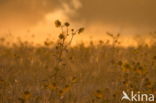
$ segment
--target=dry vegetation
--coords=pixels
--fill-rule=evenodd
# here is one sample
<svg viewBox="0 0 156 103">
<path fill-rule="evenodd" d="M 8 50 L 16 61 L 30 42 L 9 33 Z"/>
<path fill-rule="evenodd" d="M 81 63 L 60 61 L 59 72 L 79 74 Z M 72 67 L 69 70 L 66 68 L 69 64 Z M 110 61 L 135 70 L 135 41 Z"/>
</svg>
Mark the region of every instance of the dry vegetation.
<svg viewBox="0 0 156 103">
<path fill-rule="evenodd" d="M 156 93 L 156 44 L 152 43 L 154 44 L 150 47 L 146 45 L 140 45 L 136 48 L 132 47 L 125 48 L 116 46 L 120 45 L 118 39 L 120 35 L 114 35 L 110 33 L 106 33 L 113 39 L 113 44 L 109 46 L 107 42 L 99 41 L 99 45 L 93 45 L 93 42 L 86 48 L 83 43 L 74 47 L 70 47 L 74 36 L 78 35 L 80 33 L 85 29 L 81 28 L 77 30 L 72 29 L 70 32 L 69 26 L 69 22 L 62 25 L 60 21 L 55 22 L 56 27 L 61 28 L 61 34 L 59 35 L 59 39 L 57 43 L 51 45 L 45 42 L 45 46 L 39 47 L 34 47 L 25 43 L 20 42 L 20 45 L 15 45 L 11 47 L 7 47 L 2 45 L 0 47 L 0 103 L 121 103 L 121 96 L 123 90 L 128 91 L 132 90 L 135 91 L 139 91 L 151 93 Z M 68 37 L 70 41 L 66 41 Z"/>
</svg>

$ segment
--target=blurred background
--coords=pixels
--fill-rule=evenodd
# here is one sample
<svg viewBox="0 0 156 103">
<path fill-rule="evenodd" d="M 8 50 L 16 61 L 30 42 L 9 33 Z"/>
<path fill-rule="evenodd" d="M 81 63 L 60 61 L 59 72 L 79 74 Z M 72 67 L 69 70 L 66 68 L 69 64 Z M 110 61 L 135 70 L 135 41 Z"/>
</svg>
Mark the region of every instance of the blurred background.
<svg viewBox="0 0 156 103">
<path fill-rule="evenodd" d="M 132 91 L 139 94 L 151 94 L 156 95 L 156 16 L 156 0 L 0 0 L 0 103 L 121 103 L 122 91 L 129 93 Z M 125 103 L 129 103 L 129 101 L 122 101 Z"/>
</svg>

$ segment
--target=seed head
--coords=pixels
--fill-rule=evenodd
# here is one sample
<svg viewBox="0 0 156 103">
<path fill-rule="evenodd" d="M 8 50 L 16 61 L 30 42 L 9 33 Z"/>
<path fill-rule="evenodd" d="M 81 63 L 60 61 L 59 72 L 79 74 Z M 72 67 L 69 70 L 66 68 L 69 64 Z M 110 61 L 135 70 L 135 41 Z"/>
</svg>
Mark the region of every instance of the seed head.
<svg viewBox="0 0 156 103">
<path fill-rule="evenodd" d="M 83 26 L 82 28 L 79 28 L 78 33 L 79 34 L 83 32 L 84 30 Z"/>
<path fill-rule="evenodd" d="M 72 32 L 74 32 L 74 29 L 71 29 Z"/>
<path fill-rule="evenodd" d="M 65 39 L 65 35 L 64 34 L 60 34 L 59 37 L 59 39 Z"/>
<path fill-rule="evenodd" d="M 71 25 L 67 22 L 66 22 L 63 24 L 67 27 L 69 27 Z"/>
<path fill-rule="evenodd" d="M 55 23 L 55 25 L 57 28 L 61 26 L 61 22 L 58 20 L 56 20 Z"/>
</svg>

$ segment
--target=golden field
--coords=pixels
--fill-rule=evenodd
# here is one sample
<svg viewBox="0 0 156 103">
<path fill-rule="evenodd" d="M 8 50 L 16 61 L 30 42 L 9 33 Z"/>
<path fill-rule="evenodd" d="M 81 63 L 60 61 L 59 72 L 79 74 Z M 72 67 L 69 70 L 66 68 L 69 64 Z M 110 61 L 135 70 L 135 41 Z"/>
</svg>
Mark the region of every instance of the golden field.
<svg viewBox="0 0 156 103">
<path fill-rule="evenodd" d="M 107 33 L 113 40 L 109 42 L 100 41 L 95 46 L 93 41 L 87 47 L 82 43 L 78 45 L 71 47 L 65 40 L 68 35 L 69 34 L 63 31 L 59 36 L 57 43 L 49 43 L 45 41 L 45 45 L 43 46 L 36 47 L 26 42 L 20 42 L 9 47 L 2 44 L 5 40 L 1 39 L 0 52 L 0 103 L 121 103 L 122 91 L 139 91 L 145 93 L 151 93 L 156 94 L 156 44 L 154 40 L 153 43 L 150 47 L 146 44 L 140 44 L 136 47 L 124 47 L 120 46 L 118 39 L 120 36 L 119 34 L 115 36 L 111 33 Z M 82 32 L 84 28 L 80 28 L 77 32 L 78 34 Z M 71 35 L 77 35 L 72 29 Z M 56 25 L 59 29 L 59 22 L 55 22 Z M 65 26 L 70 26 L 66 22 Z M 69 44 L 72 42 L 72 38 L 69 42 Z M 63 33 L 66 33 L 66 37 Z M 126 100 L 125 103 L 129 103 Z"/>
</svg>

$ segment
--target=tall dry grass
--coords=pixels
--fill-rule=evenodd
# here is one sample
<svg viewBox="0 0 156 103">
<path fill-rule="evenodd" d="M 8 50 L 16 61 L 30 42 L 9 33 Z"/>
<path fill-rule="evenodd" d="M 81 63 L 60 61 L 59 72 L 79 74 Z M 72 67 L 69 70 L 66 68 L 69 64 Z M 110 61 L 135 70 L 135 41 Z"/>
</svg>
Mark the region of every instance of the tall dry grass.
<svg viewBox="0 0 156 103">
<path fill-rule="evenodd" d="M 115 35 L 108 33 L 112 38 L 113 42 L 112 46 L 107 43 L 100 41 L 98 45 L 93 45 L 93 43 L 86 47 L 85 47 L 83 43 L 74 47 L 72 47 L 68 44 L 72 43 L 73 38 L 72 36 L 75 36 L 73 28 L 70 35 L 68 35 L 68 29 L 69 23 L 61 24 L 60 20 L 55 22 L 57 27 L 61 28 L 62 30 L 57 43 L 50 45 L 45 42 L 45 46 L 38 47 L 34 47 L 26 43 L 22 43 L 19 45 L 15 45 L 11 47 L 7 47 L 2 45 L 0 47 L 0 103 L 121 103 L 121 96 L 123 90 L 128 91 L 141 91 L 147 93 L 156 93 L 156 44 L 154 44 L 150 47 L 146 45 L 141 45 L 137 47 L 130 47 L 126 48 L 116 46 L 120 45 L 118 40 L 119 34 Z M 70 40 L 66 42 L 66 37 L 71 36 Z M 83 31 L 81 27 L 76 33 Z M 61 25 L 65 25 L 64 30 Z"/>
</svg>

